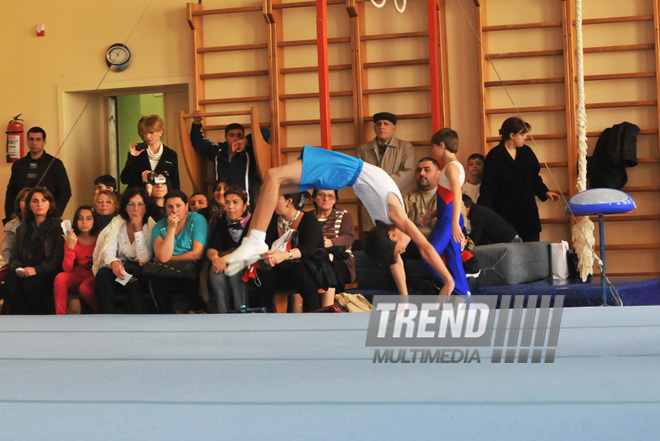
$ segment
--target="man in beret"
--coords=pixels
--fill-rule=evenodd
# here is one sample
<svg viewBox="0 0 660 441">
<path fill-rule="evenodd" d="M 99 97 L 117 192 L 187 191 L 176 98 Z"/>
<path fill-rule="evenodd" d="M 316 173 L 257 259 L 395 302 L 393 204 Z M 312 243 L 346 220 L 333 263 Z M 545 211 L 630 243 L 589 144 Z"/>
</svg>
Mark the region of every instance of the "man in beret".
<svg viewBox="0 0 660 441">
<path fill-rule="evenodd" d="M 410 142 L 400 140 L 394 136 L 397 123 L 397 116 L 388 112 L 381 112 L 373 115 L 374 129 L 376 137 L 370 141 L 359 145 L 356 150 L 356 156 L 366 162 L 382 168 L 396 183 L 402 194 L 406 194 L 412 188 L 415 165 L 415 158 L 413 146 Z M 370 230 L 373 226 L 370 216 L 363 211 L 362 220 L 362 228 L 365 232 Z"/>
</svg>

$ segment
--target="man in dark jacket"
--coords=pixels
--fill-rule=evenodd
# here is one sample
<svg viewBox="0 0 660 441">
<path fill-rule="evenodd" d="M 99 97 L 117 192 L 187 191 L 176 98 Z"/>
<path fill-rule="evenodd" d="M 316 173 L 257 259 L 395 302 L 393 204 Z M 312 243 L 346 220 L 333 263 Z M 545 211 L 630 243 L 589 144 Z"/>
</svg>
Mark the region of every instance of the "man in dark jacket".
<svg viewBox="0 0 660 441">
<path fill-rule="evenodd" d="M 62 161 L 45 152 L 46 134 L 41 127 L 31 127 L 27 133 L 27 142 L 30 153 L 13 164 L 10 180 L 7 188 L 5 202 L 5 213 L 6 217 L 3 221 L 4 224 L 14 216 L 14 203 L 16 196 L 21 189 L 28 187 L 40 186 L 45 187 L 53 194 L 58 211 L 63 213 L 71 197 L 71 189 L 67 173 Z"/>
<path fill-rule="evenodd" d="M 462 197 L 471 226 L 471 230 L 469 236 L 473 241 L 475 245 L 481 245 L 499 243 L 520 242 L 520 238 L 512 225 L 490 208 L 474 203 L 469 196 L 464 194 Z"/>
<path fill-rule="evenodd" d="M 209 159 L 215 163 L 216 181 L 221 178 L 229 178 L 230 183 L 239 187 L 248 192 L 249 198 L 248 203 L 254 207 L 256 185 L 258 185 L 258 176 L 255 157 L 250 135 L 246 138 L 244 128 L 241 124 L 235 123 L 229 124 L 225 129 L 225 141 L 216 145 L 213 141 L 204 138 L 202 131 L 202 116 L 196 111 L 190 134 L 192 146 Z"/>
</svg>

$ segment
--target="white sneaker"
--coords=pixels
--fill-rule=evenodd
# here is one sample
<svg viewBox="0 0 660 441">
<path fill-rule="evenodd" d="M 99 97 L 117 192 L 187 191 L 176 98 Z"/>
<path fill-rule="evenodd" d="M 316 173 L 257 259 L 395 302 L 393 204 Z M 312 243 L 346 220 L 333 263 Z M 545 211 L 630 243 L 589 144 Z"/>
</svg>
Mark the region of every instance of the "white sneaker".
<svg viewBox="0 0 660 441">
<path fill-rule="evenodd" d="M 264 242 L 257 245 L 244 241 L 230 256 L 227 261 L 227 266 L 225 273 L 228 277 L 238 273 L 243 269 L 256 262 L 262 257 L 260 256 L 268 251 L 268 247 Z"/>
</svg>

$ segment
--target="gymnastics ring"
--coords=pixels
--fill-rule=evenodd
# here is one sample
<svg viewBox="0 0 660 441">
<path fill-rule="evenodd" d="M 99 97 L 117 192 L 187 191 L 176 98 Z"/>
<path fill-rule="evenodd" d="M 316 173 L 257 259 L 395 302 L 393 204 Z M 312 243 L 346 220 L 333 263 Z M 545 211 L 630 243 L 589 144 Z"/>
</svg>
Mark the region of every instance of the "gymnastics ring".
<svg viewBox="0 0 660 441">
<path fill-rule="evenodd" d="M 399 7 L 398 2 L 398 0 L 393 0 L 396 9 L 399 13 L 403 13 L 405 11 L 407 4 L 407 0 L 403 0 L 403 6 L 401 7 Z M 372 2 L 373 4 L 373 0 L 372 0 Z"/>
<path fill-rule="evenodd" d="M 378 8 L 381 8 L 385 6 L 387 0 L 382 0 L 382 3 L 378 4 L 377 2 L 376 4 L 376 0 L 371 0 L 372 5 Z"/>
</svg>

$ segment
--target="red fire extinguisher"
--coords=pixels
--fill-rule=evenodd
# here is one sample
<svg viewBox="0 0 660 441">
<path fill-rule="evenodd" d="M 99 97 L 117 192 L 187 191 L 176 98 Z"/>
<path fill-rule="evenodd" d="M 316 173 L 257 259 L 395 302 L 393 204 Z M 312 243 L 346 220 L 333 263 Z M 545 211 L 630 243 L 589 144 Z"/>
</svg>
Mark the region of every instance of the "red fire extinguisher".
<svg viewBox="0 0 660 441">
<path fill-rule="evenodd" d="M 25 155 L 25 150 L 24 127 L 23 120 L 19 119 L 21 113 L 12 119 L 8 124 L 6 133 L 7 135 L 7 145 L 6 149 L 7 153 L 7 163 L 15 162 Z"/>
</svg>

